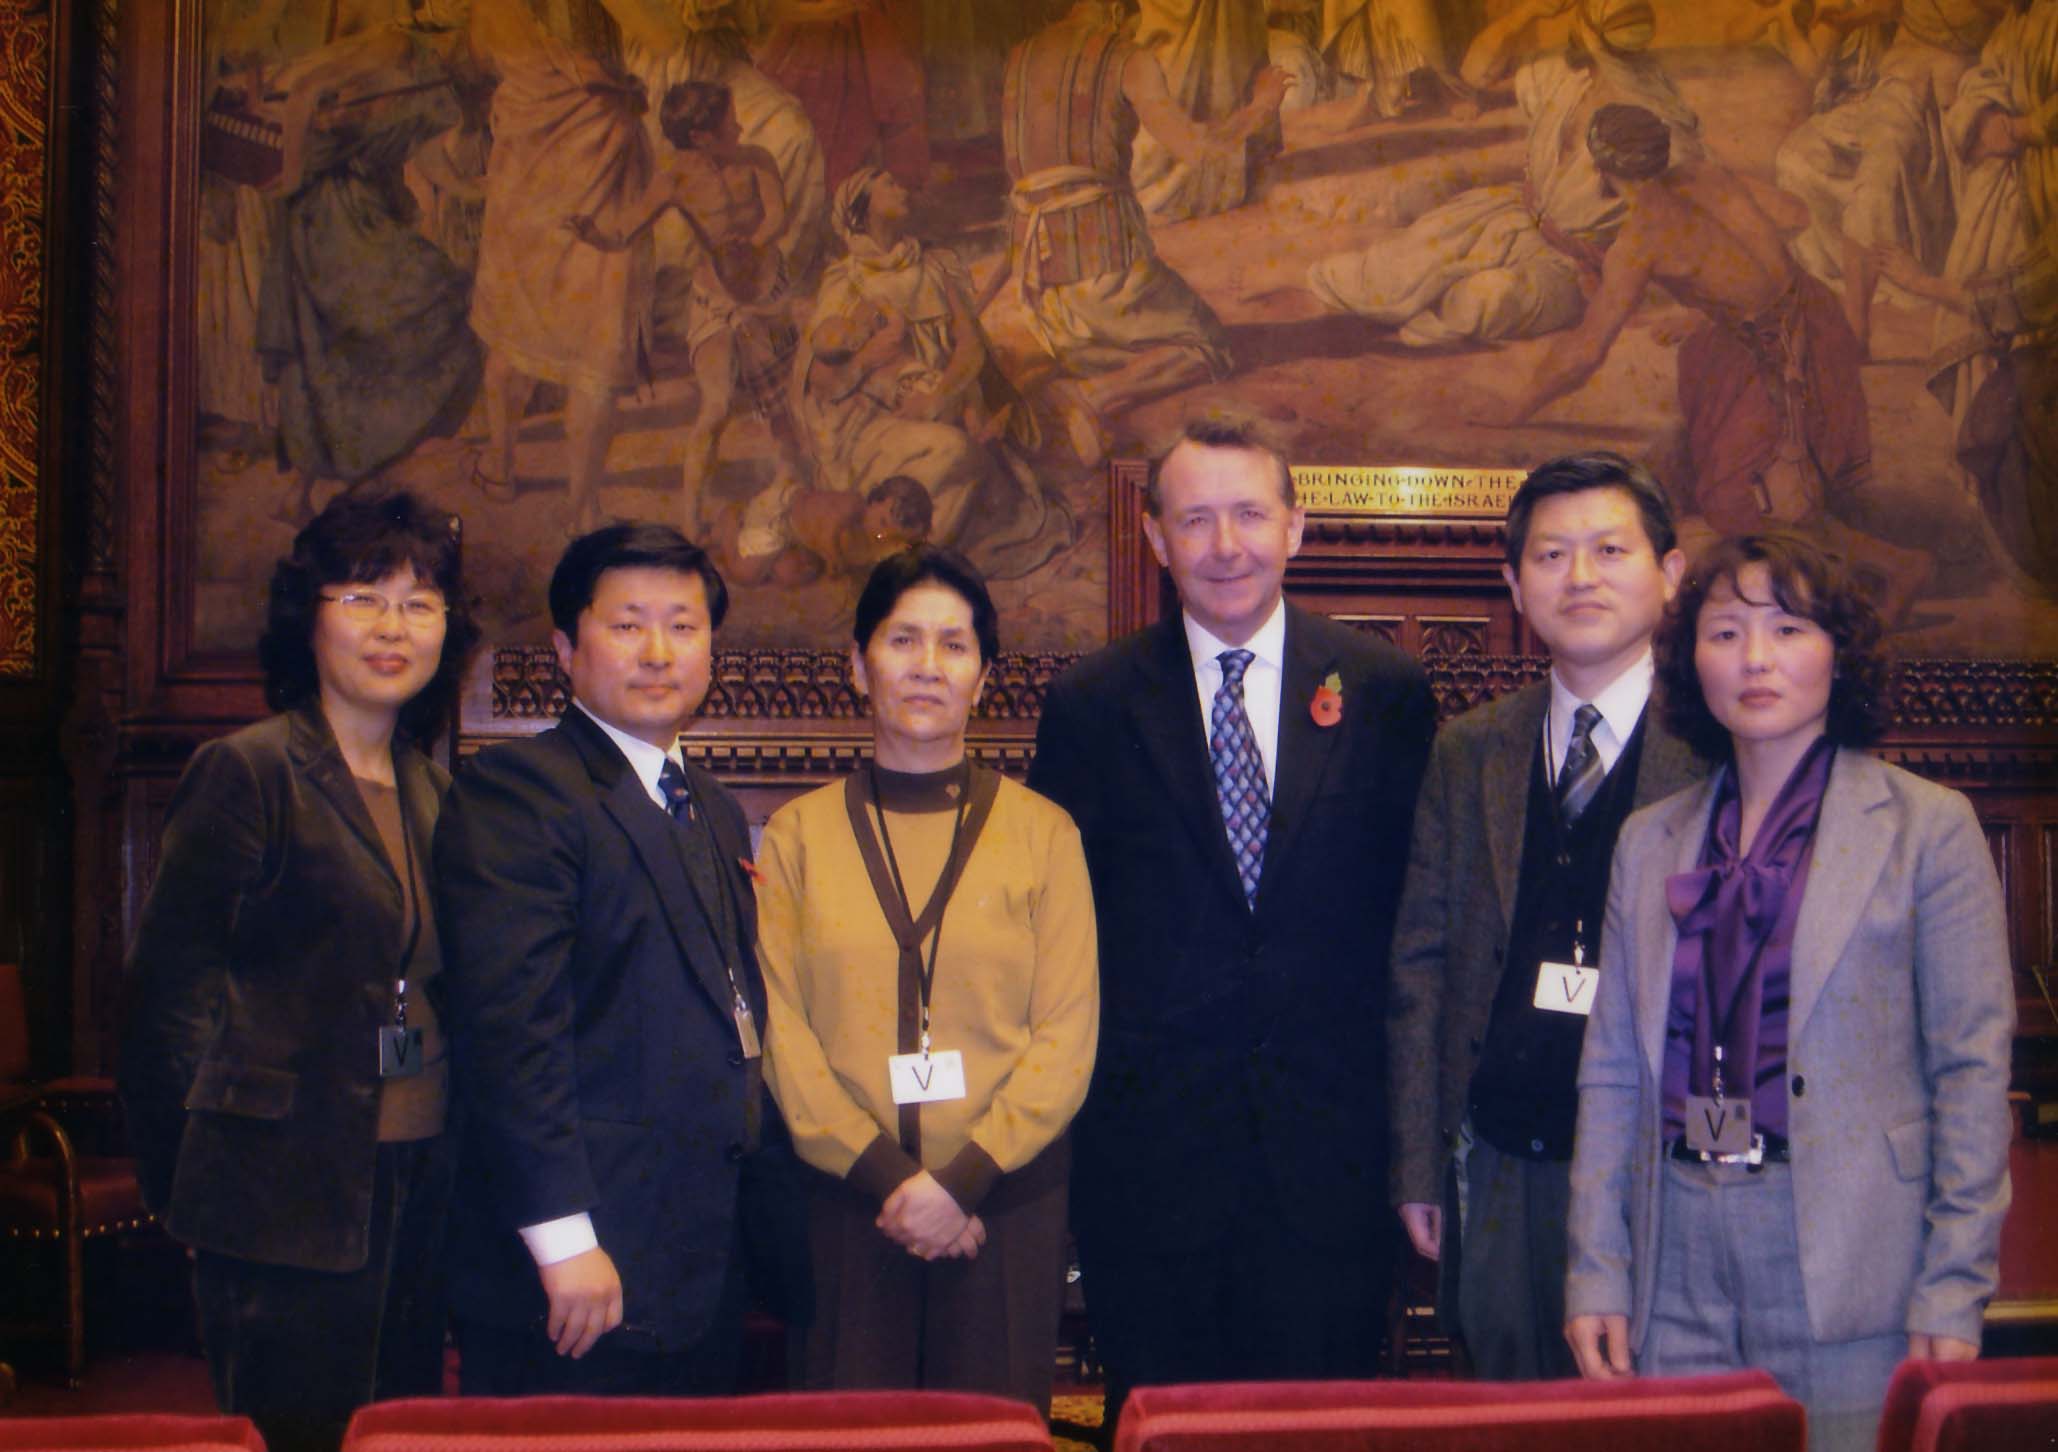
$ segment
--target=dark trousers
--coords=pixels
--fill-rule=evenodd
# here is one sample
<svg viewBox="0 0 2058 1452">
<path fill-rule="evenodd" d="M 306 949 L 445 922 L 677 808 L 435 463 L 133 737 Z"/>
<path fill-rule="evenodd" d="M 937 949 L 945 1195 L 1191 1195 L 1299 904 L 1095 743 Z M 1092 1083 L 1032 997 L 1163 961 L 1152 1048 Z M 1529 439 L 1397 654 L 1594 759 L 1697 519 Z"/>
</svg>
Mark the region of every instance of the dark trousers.
<svg viewBox="0 0 2058 1452">
<path fill-rule="evenodd" d="M 1392 1238 L 1380 1216 L 1358 1244 L 1345 1247 L 1318 1246 L 1283 1224 L 1268 1185 L 1251 1192 L 1227 1234 L 1202 1247 L 1164 1251 L 1137 1237 L 1140 1227 L 1100 1225 L 1090 1216 L 1075 1225 L 1089 1322 L 1106 1372 L 1105 1426 L 1114 1426 L 1128 1392 L 1136 1386 L 1215 1381 L 1368 1378 L 1376 1374 L 1393 1256 Z"/>
<path fill-rule="evenodd" d="M 1579 1369 L 1563 1336 L 1570 1161 L 1539 1161 L 1506 1154 L 1475 1138 L 1466 1156 L 1466 1214 L 1460 1227 L 1452 1205 L 1446 1206 L 1447 1254 L 1451 1255 L 1458 1326 L 1477 1374 L 1488 1381 L 1576 1378 Z"/>
<path fill-rule="evenodd" d="M 337 1273 L 263 1264 L 204 1251 L 195 1256 L 195 1290 L 217 1403 L 223 1412 L 250 1416 L 272 1452 L 325 1452 L 338 1446 L 352 1412 L 373 1400 L 440 1393 L 445 1327 L 441 1245 L 450 1181 L 447 1145 L 441 1138 L 378 1146 L 366 1264 L 360 1270 Z"/>
<path fill-rule="evenodd" d="M 734 1394 L 740 1377 L 746 1290 L 739 1249 L 731 1257 L 710 1326 L 697 1342 L 677 1349 L 660 1347 L 624 1328 L 602 1336 L 581 1359 L 558 1354 L 541 1322 L 516 1329 L 463 1318 L 457 1323 L 462 1394 L 503 1397 L 533 1395 L 704 1396 Z"/>
<path fill-rule="evenodd" d="M 823 1175 L 810 1201 L 810 1233 L 816 1286 L 816 1318 L 808 1336 L 807 1383 L 811 1389 L 916 1388 L 985 1392 L 1024 1400 L 1048 1414 L 1065 1271 L 1064 1235 L 1070 1148 L 1062 1139 L 1020 1170 L 1000 1178 L 977 1212 L 988 1234 L 985 1246 L 972 1259 L 921 1260 L 887 1238 L 875 1225 L 879 1204 L 846 1184 Z"/>
</svg>

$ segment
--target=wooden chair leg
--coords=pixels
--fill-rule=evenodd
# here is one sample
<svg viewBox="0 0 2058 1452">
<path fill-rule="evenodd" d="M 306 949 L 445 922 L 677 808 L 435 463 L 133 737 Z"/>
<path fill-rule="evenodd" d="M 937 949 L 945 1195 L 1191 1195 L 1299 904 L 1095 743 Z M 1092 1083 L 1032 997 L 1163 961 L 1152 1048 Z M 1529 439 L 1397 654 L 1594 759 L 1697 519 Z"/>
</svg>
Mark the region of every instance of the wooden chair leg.
<svg viewBox="0 0 2058 1452">
<path fill-rule="evenodd" d="M 67 1377 L 69 1387 L 76 1391 L 82 1384 L 85 1361 L 84 1320 L 83 1234 L 75 1221 L 65 1235 L 65 1294 Z"/>
</svg>

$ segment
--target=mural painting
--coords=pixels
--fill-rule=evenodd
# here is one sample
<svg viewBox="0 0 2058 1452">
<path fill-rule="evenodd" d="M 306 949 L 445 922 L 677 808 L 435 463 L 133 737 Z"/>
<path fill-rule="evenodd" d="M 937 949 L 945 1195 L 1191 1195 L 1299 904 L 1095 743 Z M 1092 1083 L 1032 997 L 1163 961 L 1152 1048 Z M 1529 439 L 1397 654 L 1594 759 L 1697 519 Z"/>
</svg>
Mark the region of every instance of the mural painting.
<svg viewBox="0 0 2058 1452">
<path fill-rule="evenodd" d="M 1106 633 L 1107 459 L 1146 451 L 1192 409 L 1233 406 L 1271 419 L 1301 463 L 1522 467 L 1570 447 L 1609 446 L 1649 461 L 1674 493 L 1692 541 L 1776 522 L 1826 536 L 1873 582 L 1907 654 L 2058 654 L 2058 465 L 2058 226 L 2058 0 L 578 0 L 208 0 L 203 27 L 196 359 L 199 645 L 240 649 L 255 637 L 266 565 L 336 490 L 409 485 L 460 512 L 492 639 L 541 642 L 545 576 L 567 535 L 618 515 L 672 519 L 714 550 L 735 590 L 728 646 L 825 646 L 843 637 L 859 582 L 881 553 L 924 537 L 962 549 L 994 579 L 1010 650 L 1088 649 Z"/>
</svg>

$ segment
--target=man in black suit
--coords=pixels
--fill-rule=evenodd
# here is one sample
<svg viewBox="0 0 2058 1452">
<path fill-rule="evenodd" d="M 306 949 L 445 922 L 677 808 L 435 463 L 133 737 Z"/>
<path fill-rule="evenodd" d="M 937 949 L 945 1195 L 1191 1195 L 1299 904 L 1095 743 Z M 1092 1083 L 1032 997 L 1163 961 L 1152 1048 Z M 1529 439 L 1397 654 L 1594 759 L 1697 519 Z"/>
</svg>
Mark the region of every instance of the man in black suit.
<svg viewBox="0 0 2058 1452">
<path fill-rule="evenodd" d="M 711 776 L 681 758 L 677 737 L 709 690 L 712 635 L 726 609 L 725 587 L 705 554 L 668 526 L 618 523 L 572 542 L 549 585 L 556 648 L 574 697 L 556 729 L 481 753 L 458 777 L 438 829 L 435 852 L 458 1080 L 470 1112 L 450 1247 L 466 1392 L 712 1393 L 734 1389 L 739 1363 L 747 1237 L 791 1223 L 783 1205 L 746 1209 L 790 1161 L 759 1071 L 765 995 L 755 958 L 749 839 L 740 809 Z"/>
<path fill-rule="evenodd" d="M 1386 1114 L 1382 1050 L 1387 950 L 1405 862 L 1408 824 L 1434 725 L 1433 701 L 1419 666 L 1391 645 L 1285 603 L 1281 584 L 1304 527 L 1285 460 L 1246 425 L 1196 422 L 1152 471 L 1144 532 L 1178 589 L 1182 613 L 1084 659 L 1048 689 L 1030 784 L 1068 809 L 1082 833 L 1097 902 L 1103 991 L 1100 1051 L 1088 1100 L 1075 1125 L 1074 1219 L 1093 1330 L 1107 1367 L 1109 1419 L 1136 1384 L 1225 1379 L 1361 1376 L 1374 1372 L 1392 1246 L 1384 1205 Z"/>
</svg>

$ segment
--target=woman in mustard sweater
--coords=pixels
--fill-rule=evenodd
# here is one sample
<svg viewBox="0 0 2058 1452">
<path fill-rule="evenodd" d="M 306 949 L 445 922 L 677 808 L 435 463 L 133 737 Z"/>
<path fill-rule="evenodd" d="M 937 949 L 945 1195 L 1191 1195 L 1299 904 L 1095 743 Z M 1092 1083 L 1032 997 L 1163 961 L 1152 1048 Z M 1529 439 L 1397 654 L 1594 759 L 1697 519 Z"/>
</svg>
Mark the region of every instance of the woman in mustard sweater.
<svg viewBox="0 0 2058 1452">
<path fill-rule="evenodd" d="M 1077 831 L 1061 808 L 966 758 L 965 729 L 998 645 L 995 610 L 978 572 L 952 552 L 916 546 L 876 567 L 857 605 L 852 666 L 857 689 L 872 700 L 874 756 L 846 779 L 794 800 L 772 816 L 760 848 L 759 953 L 769 990 L 766 1073 L 802 1159 L 822 1173 L 809 1216 L 818 1305 L 808 1344 L 807 1379 L 813 1387 L 923 1387 L 998 1392 L 1048 1408 L 1061 1289 L 1069 1153 L 1064 1132 L 1087 1092 L 1099 1017 L 1092 895 Z"/>
</svg>

